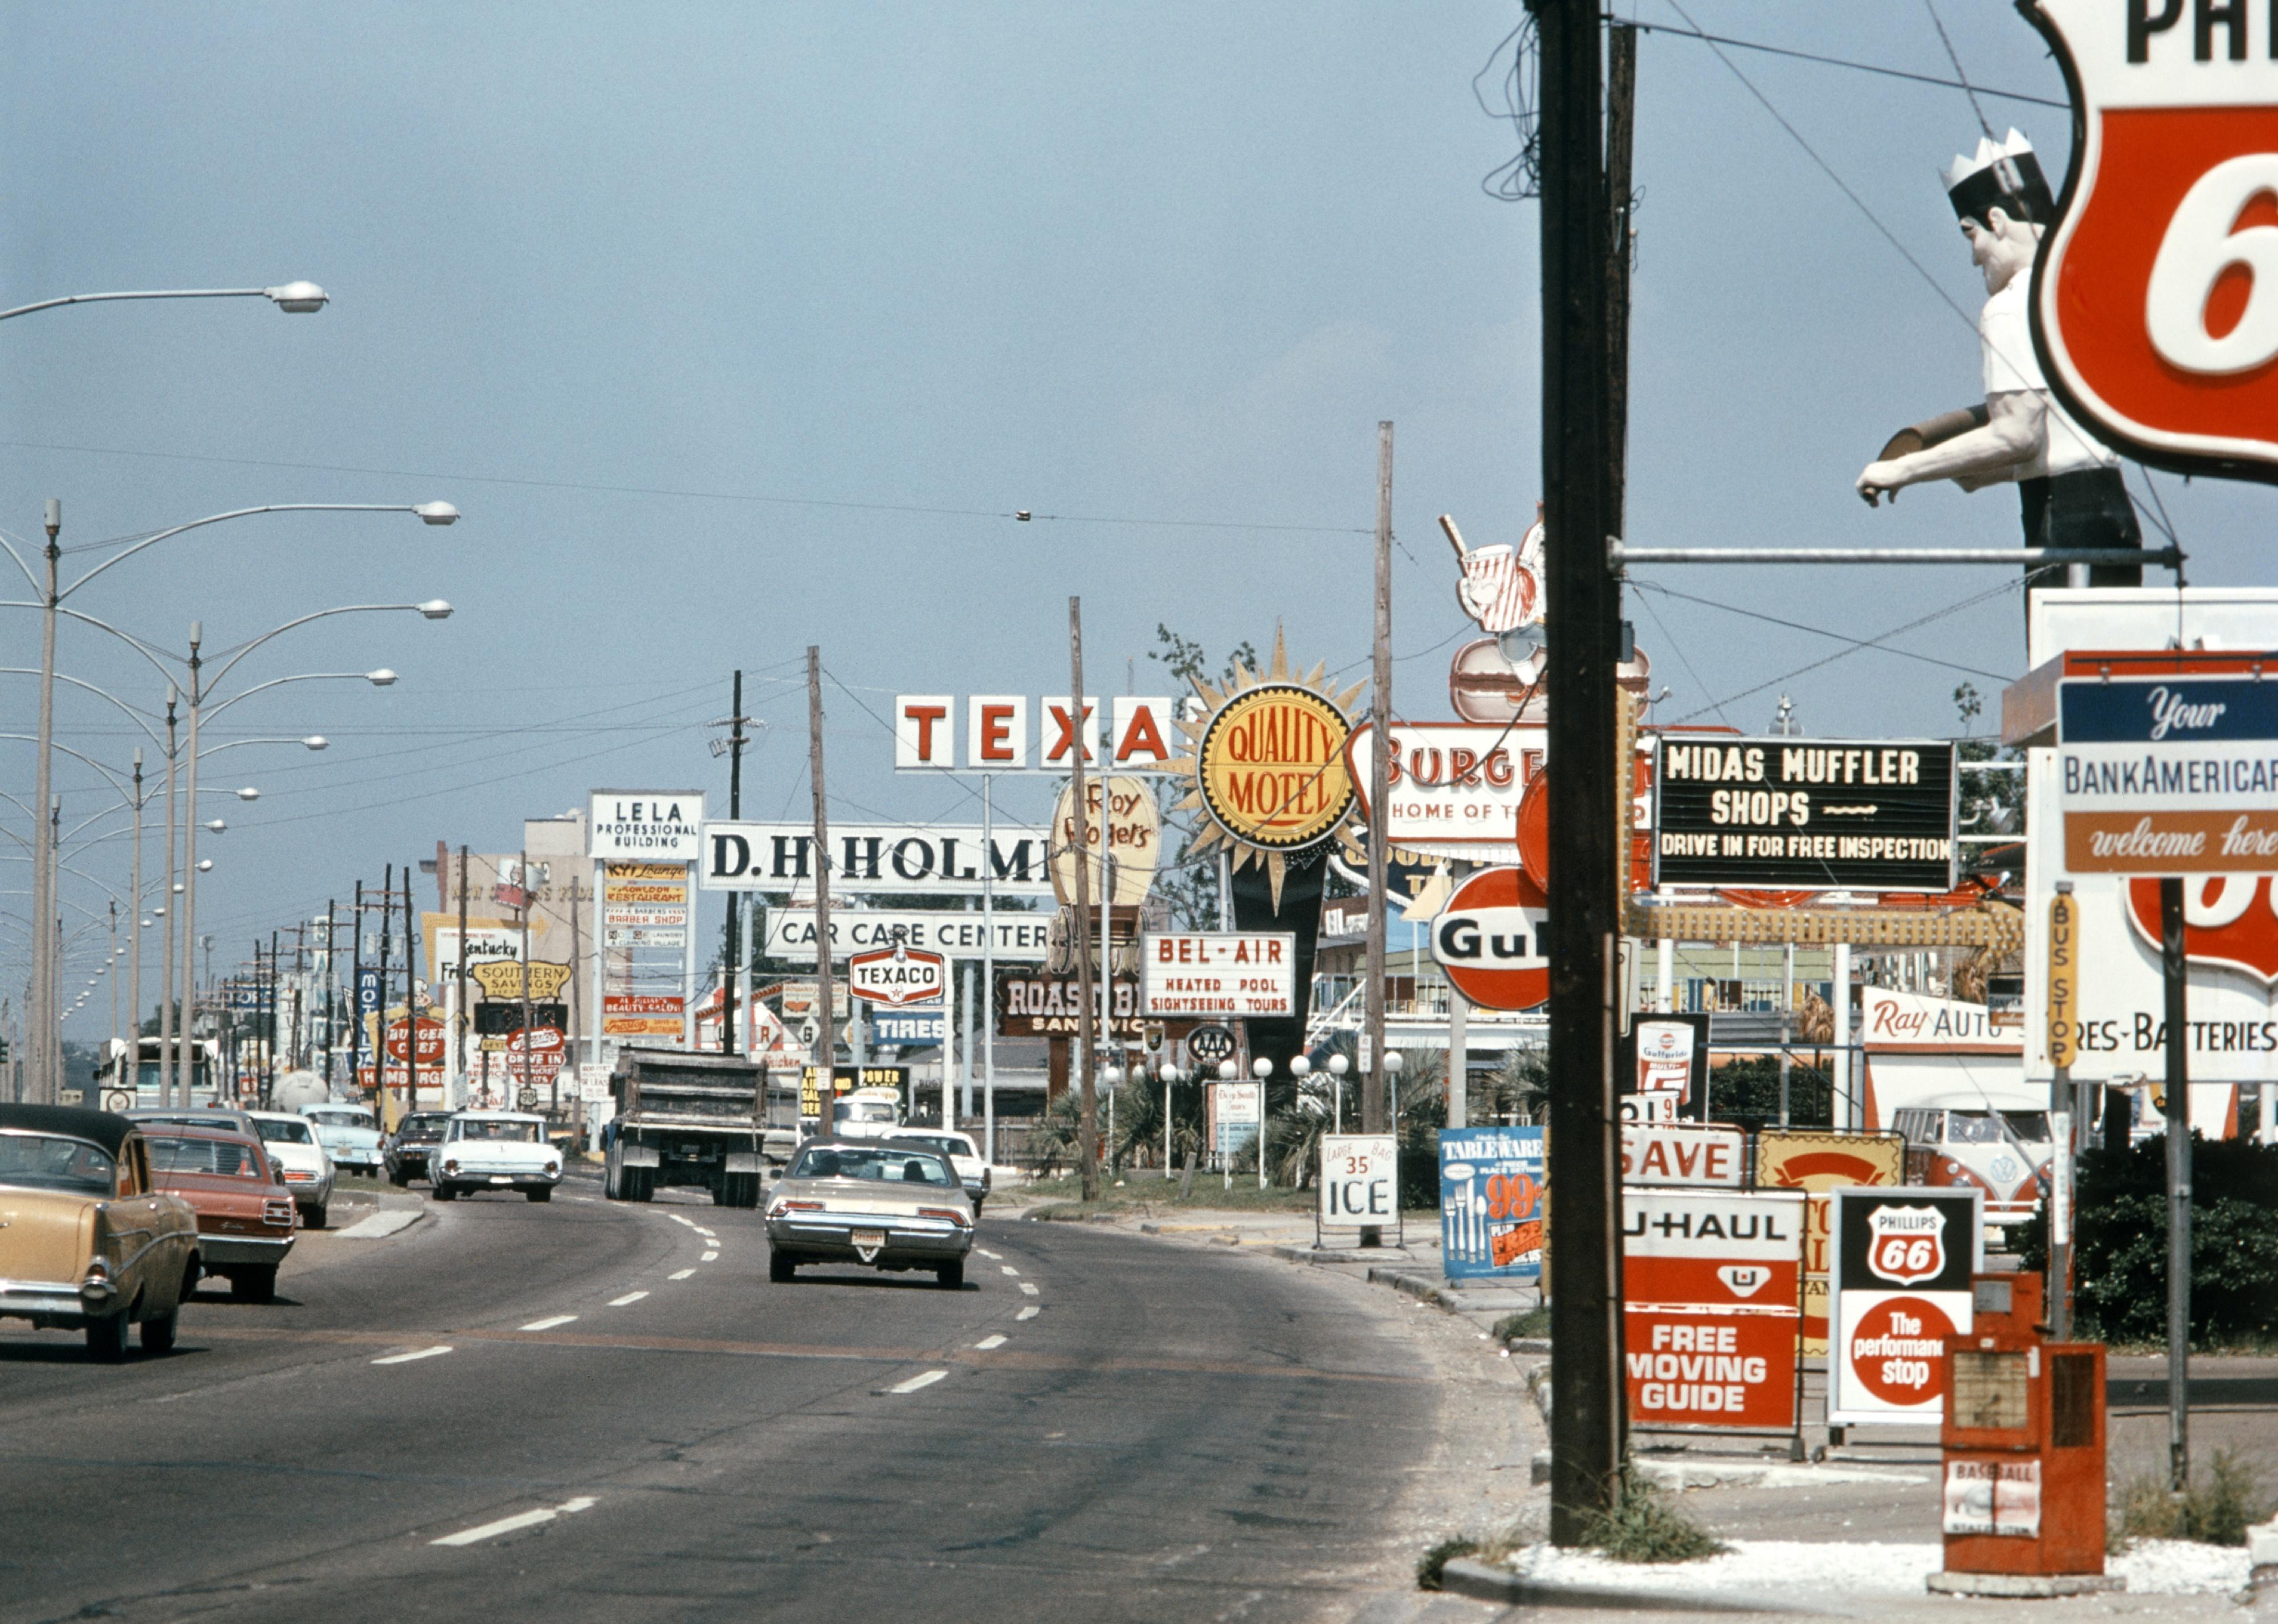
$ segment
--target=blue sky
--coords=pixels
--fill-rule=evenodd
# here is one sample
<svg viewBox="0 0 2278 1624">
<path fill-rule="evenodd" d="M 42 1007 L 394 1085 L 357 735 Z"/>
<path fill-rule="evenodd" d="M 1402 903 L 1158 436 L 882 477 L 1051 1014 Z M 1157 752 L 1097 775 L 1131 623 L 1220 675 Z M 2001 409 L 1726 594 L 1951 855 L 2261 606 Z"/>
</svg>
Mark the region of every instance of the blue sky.
<svg viewBox="0 0 2278 1624">
<path fill-rule="evenodd" d="M 1511 137 L 1477 107 L 1471 81 L 1520 15 L 1515 4 L 603 7 L 505 4 L 9 9 L 0 292 L 9 302 L 95 289 L 321 281 L 336 302 L 313 319 L 246 301 L 66 309 L 0 328 L 0 531 L 35 540 L 42 499 L 61 496 L 73 545 L 262 501 L 452 499 L 467 517 L 448 531 L 394 517 L 254 520 L 168 544 L 89 588 L 80 606 L 156 641 L 180 642 L 195 617 L 223 644 L 331 604 L 449 598 L 455 617 L 348 616 L 256 654 L 244 676 L 394 667 L 397 687 L 310 683 L 247 702 L 226 731 L 329 736 L 325 755 L 246 748 L 216 769 L 264 790 L 217 846 L 200 923 L 246 938 L 447 841 L 497 849 L 599 784 L 726 785 L 702 742 L 738 664 L 770 728 L 747 771 L 752 816 L 803 801 L 803 648 L 883 716 L 894 691 L 1065 691 L 1065 599 L 1082 593 L 1096 690 L 1161 691 L 1144 659 L 1159 621 L 1218 651 L 1282 625 L 1298 658 L 1354 665 L 1365 658 L 1376 421 L 1396 421 L 1395 702 L 1408 715 L 1447 715 L 1442 663 L 1462 628 L 1436 514 L 1454 512 L 1472 542 L 1517 539 L 1538 495 L 1536 208 L 1482 194 Z M 1630 535 L 1664 545 L 2006 545 L 2017 538 L 2014 495 L 1926 489 L 1869 513 L 1850 483 L 1892 428 L 1976 397 L 1977 284 L 1936 177 L 1978 129 L 1961 93 L 1747 52 L 1731 59 L 1881 222 L 1877 229 L 1707 47 L 1659 34 L 1641 47 Z M 1785 690 L 1810 730 L 1860 736 L 1950 731 L 1957 681 L 1992 694 L 2022 667 L 2020 609 L 2002 572 L 1686 570 L 1652 577 L 1673 590 L 1866 637 L 1990 593 L 1899 640 L 1945 666 L 1869 652 L 1780 680 L 1843 644 L 1666 595 L 1633 594 L 1639 635 L 1672 691 L 1663 710 L 1762 727 Z M 1700 3 L 1688 13 L 1708 31 L 1947 76 L 1928 8 Z M 829 692 L 830 781 L 846 812 L 938 816 L 968 804 L 956 786 L 893 777 L 887 735 L 838 688 Z M 2251 580 L 2256 490 L 2160 481 L 2200 583 Z M 2038 41 L 2008 7 L 1942 6 L 1971 79 L 2036 97 L 2064 94 Z M 69 629 L 62 668 L 152 705 L 157 679 L 96 633 Z M 97 702 L 64 699 L 61 737 L 123 767 L 133 739 Z M 2060 174 L 2068 120 L 2059 109 L 1987 98 L 1990 118 L 2026 129 Z M 0 677 L 4 731 L 30 731 L 33 684 Z M 12 610 L 0 648 L 36 663 L 36 619 Z M 0 742 L 0 780 L 28 800 L 30 751 Z M 106 799 L 74 765 L 58 775 L 70 809 Z M 123 876 L 118 843 L 85 865 Z M 1640 20 L 1685 26 L 1657 0 Z"/>
</svg>

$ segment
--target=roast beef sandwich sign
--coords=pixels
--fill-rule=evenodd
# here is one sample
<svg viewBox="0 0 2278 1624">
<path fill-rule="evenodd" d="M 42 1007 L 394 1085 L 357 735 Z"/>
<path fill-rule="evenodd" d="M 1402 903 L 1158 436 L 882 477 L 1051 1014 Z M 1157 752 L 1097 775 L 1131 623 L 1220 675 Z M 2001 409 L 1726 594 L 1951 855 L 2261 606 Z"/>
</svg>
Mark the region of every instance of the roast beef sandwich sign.
<svg viewBox="0 0 2278 1624">
<path fill-rule="evenodd" d="M 2278 17 L 2267 6 L 2039 0 L 2022 7 L 2051 43 L 2071 88 L 2075 125 L 2072 159 L 2054 226 L 2040 245 L 2031 312 L 2033 335 L 2047 378 L 2064 403 L 2098 438 L 2159 466 L 2278 481 Z"/>
</svg>

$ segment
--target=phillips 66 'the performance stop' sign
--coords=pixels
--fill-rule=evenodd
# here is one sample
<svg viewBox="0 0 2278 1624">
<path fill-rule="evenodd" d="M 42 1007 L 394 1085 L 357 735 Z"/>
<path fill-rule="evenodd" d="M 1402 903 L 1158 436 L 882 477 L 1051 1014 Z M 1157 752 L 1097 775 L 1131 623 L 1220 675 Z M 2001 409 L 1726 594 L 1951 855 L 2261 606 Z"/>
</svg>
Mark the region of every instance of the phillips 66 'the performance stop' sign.
<svg viewBox="0 0 2278 1624">
<path fill-rule="evenodd" d="M 2022 8 L 2052 45 L 2072 89 L 2075 148 L 2055 227 L 2045 236 L 2035 286 L 2033 328 L 2046 374 L 2066 404 L 2102 438 L 2157 465 L 2278 482 L 2278 17 L 2267 4 L 2210 4 L 2207 0 L 2039 0 Z"/>
</svg>

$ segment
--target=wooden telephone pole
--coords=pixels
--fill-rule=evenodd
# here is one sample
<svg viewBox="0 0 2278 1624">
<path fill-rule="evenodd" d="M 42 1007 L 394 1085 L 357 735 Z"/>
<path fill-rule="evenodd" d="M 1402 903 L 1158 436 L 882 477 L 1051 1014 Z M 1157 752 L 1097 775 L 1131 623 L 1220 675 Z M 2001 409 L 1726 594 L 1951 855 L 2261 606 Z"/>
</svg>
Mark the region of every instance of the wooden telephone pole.
<svg viewBox="0 0 2278 1624">
<path fill-rule="evenodd" d="M 1095 1073 L 1095 999 L 1088 921 L 1089 893 L 1088 813 L 1084 773 L 1085 742 L 1093 733 L 1084 705 L 1080 597 L 1068 599 L 1072 695 L 1069 706 L 1078 720 L 1072 755 L 1072 803 L 1074 809 L 1074 896 L 1072 924 L 1079 985 L 1078 1073 L 1080 1081 L 1081 1117 L 1079 1149 L 1081 1200 L 1093 1201 L 1098 1197 L 1098 1135 Z M 1104 926 L 1101 944 L 1102 969 L 1112 981 Z"/>
<path fill-rule="evenodd" d="M 1614 759 L 1620 592 L 1607 560 L 1614 513 L 1609 263 L 1611 248 L 1603 138 L 1599 6 L 1586 0 L 1530 0 L 1540 43 L 1542 414 L 1548 643 L 1549 826 L 1557 858 L 1549 873 L 1549 950 L 1550 1186 L 1557 1192 L 1559 1242 L 1550 1254 L 1553 1360 L 1551 1539 L 1563 1546 L 1579 1544 L 1588 1515 L 1619 1496 L 1625 1410 L 1620 1355 L 1618 1128 L 1614 1075 L 1621 868 L 1616 812 L 1622 766 Z"/>
<path fill-rule="evenodd" d="M 819 646 L 810 645 L 806 651 L 810 735 L 810 774 L 813 804 L 818 1011 L 816 1016 L 818 1033 L 813 1063 L 818 1069 L 822 1119 L 819 1131 L 828 1133 L 830 1128 L 836 1041 L 829 906 L 828 834 L 824 778 Z"/>
</svg>

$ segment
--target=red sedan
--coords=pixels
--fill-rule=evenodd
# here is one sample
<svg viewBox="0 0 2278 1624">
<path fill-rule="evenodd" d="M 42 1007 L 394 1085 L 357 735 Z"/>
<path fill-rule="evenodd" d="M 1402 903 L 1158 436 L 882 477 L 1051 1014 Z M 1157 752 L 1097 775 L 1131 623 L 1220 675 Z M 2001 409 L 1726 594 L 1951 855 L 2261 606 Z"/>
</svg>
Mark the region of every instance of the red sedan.
<svg viewBox="0 0 2278 1624">
<path fill-rule="evenodd" d="M 205 1272 L 229 1279 L 235 1298 L 261 1304 L 272 1300 L 279 1265 L 294 1243 L 297 1218 L 294 1201 L 258 1138 L 225 1126 L 183 1126 L 146 1124 L 146 1136 L 155 1186 L 186 1201 L 196 1211 L 201 1259 Z"/>
</svg>

